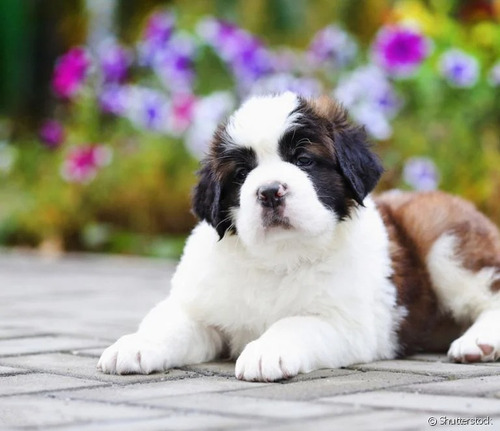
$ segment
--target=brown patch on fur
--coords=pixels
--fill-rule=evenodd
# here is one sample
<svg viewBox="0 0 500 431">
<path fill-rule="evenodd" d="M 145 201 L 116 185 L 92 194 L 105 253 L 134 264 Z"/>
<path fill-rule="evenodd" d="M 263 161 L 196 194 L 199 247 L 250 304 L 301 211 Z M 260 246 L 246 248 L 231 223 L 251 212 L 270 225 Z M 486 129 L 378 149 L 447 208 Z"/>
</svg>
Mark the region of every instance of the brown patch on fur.
<svg viewBox="0 0 500 431">
<path fill-rule="evenodd" d="M 405 306 L 408 310 L 408 315 L 404 320 L 399 331 L 400 342 L 405 349 L 415 343 L 418 347 L 428 349 L 432 340 L 438 332 L 444 334 L 442 343 L 451 342 L 460 331 L 458 324 L 454 324 L 438 304 L 426 266 L 426 258 L 435 241 L 445 233 L 451 233 L 458 238 L 457 254 L 466 269 L 476 272 L 485 267 L 495 267 L 500 271 L 500 235 L 494 224 L 476 210 L 472 204 L 457 197 L 440 192 L 415 193 L 405 192 L 389 192 L 379 196 L 376 201 L 389 234 L 394 273 L 392 278 L 397 288 L 399 305 Z M 500 280 L 492 284 L 492 291 L 500 291 Z"/>
<path fill-rule="evenodd" d="M 312 109 L 318 116 L 327 120 L 332 123 L 333 127 L 337 129 L 347 129 L 352 127 L 348 120 L 347 112 L 343 106 L 326 95 L 323 95 L 319 97 L 308 101 L 309 105 Z"/>
<path fill-rule="evenodd" d="M 496 226 L 485 216 L 476 209 L 473 204 L 458 197 L 437 191 L 435 192 L 417 193 L 403 192 L 393 193 L 389 192 L 381 195 L 377 198 L 377 202 L 384 202 L 391 207 L 402 224 L 411 228 L 411 235 L 415 239 L 420 255 L 426 257 L 430 249 L 436 240 L 445 233 L 450 233 L 457 237 L 459 243 L 457 247 L 458 257 L 462 260 L 464 267 L 474 272 L 478 271 L 485 267 L 496 267 L 500 270 L 500 235 Z"/>
<path fill-rule="evenodd" d="M 327 137 L 325 137 L 322 142 L 311 142 L 307 147 L 307 152 L 322 158 L 336 159 L 335 158 L 333 142 Z"/>
<path fill-rule="evenodd" d="M 388 203 L 381 201 L 376 201 L 389 235 L 391 257 L 393 269 L 391 280 L 397 288 L 397 294 L 398 306 L 405 307 L 408 313 L 403 319 L 398 330 L 398 335 L 400 350 L 398 355 L 403 356 L 420 351 L 435 350 L 434 336 L 438 327 L 443 325 L 447 319 L 440 312 L 437 301 L 423 257 L 415 240 L 409 234 L 406 226 L 402 224 L 395 209 Z M 450 340 L 444 340 L 444 344 L 448 348 Z"/>
<path fill-rule="evenodd" d="M 493 292 L 496 292 L 500 291 L 500 279 L 499 279 L 495 281 L 494 281 L 490 287 Z"/>
</svg>

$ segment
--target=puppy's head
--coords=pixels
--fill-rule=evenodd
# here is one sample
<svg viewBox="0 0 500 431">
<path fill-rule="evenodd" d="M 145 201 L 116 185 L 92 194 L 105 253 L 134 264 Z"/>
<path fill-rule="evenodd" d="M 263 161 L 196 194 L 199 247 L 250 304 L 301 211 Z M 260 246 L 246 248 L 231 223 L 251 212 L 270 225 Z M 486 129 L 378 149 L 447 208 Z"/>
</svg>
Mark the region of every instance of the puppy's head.
<svg viewBox="0 0 500 431">
<path fill-rule="evenodd" d="M 212 225 L 221 237 L 236 234 L 248 248 L 260 244 L 307 238 L 317 238 L 333 231 L 336 225 L 349 217 L 356 206 L 363 205 L 364 198 L 375 186 L 382 172 L 382 167 L 377 157 L 370 151 L 364 129 L 349 123 L 346 112 L 342 107 L 326 97 L 314 100 L 307 100 L 289 92 L 276 96 L 256 97 L 248 100 L 216 132 L 208 155 L 202 163 L 199 182 L 194 191 L 193 205 L 195 214 Z"/>
</svg>

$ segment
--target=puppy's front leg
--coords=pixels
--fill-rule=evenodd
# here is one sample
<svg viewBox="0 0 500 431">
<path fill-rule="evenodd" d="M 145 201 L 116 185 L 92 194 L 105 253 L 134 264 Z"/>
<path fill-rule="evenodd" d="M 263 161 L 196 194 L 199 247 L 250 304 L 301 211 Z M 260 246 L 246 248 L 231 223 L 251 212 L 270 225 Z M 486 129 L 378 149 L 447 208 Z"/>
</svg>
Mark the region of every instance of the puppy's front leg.
<svg viewBox="0 0 500 431">
<path fill-rule="evenodd" d="M 137 332 L 123 336 L 116 342 L 104 351 L 98 363 L 98 368 L 105 373 L 116 374 L 128 374 L 133 373 L 148 374 L 155 371 L 162 371 L 174 367 L 203 362 L 214 359 L 221 351 L 223 344 L 222 337 L 215 328 L 207 327 L 192 319 L 176 302 L 169 298 L 160 303 L 148 313 L 141 323 Z"/>
<path fill-rule="evenodd" d="M 334 368 L 358 362 L 364 353 L 355 350 L 346 336 L 350 333 L 344 328 L 337 328 L 325 320 L 318 317 L 308 316 L 295 316 L 282 319 L 273 324 L 261 337 L 247 345 L 237 360 L 235 374 L 238 379 L 250 381 L 275 381 L 292 377 L 300 373 L 304 373 L 323 368 Z"/>
</svg>

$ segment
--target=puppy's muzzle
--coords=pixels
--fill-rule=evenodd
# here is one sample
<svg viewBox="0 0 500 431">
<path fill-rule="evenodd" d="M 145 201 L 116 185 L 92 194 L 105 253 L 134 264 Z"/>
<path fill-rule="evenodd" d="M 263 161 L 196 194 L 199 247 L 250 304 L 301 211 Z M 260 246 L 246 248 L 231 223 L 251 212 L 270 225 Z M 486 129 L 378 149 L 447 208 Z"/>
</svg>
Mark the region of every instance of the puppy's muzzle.
<svg viewBox="0 0 500 431">
<path fill-rule="evenodd" d="M 257 198 L 260 203 L 263 207 L 276 209 L 278 207 L 284 205 L 285 201 L 286 194 L 288 193 L 287 185 L 276 181 L 271 183 L 264 185 L 258 188 L 257 193 Z"/>
</svg>

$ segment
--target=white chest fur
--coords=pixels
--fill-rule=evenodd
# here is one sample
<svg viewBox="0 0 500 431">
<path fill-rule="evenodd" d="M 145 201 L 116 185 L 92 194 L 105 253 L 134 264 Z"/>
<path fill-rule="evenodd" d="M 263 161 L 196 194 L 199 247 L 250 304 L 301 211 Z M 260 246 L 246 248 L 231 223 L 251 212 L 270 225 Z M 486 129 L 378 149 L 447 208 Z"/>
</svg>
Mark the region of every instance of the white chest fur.
<svg viewBox="0 0 500 431">
<path fill-rule="evenodd" d="M 354 326 L 360 329 L 366 342 L 376 349 L 380 342 L 387 347 L 387 339 L 394 331 L 395 289 L 388 280 L 390 269 L 387 234 L 376 208 L 371 201 L 367 200 L 366 208 L 362 208 L 350 219 L 339 224 L 331 239 L 329 246 L 312 258 L 301 257 L 301 246 L 291 243 L 281 250 L 258 259 L 249 255 L 236 236 L 225 237 L 221 242 L 212 227 L 202 222 L 193 232 L 172 282 L 172 298 L 178 301 L 189 313 L 204 323 L 221 329 L 226 336 L 235 356 L 250 341 L 258 337 L 276 321 L 289 316 L 320 316 L 333 324 Z M 283 261 L 277 253 L 290 255 Z"/>
</svg>

